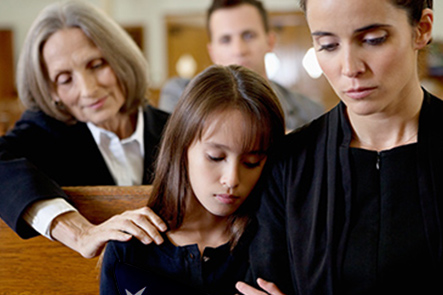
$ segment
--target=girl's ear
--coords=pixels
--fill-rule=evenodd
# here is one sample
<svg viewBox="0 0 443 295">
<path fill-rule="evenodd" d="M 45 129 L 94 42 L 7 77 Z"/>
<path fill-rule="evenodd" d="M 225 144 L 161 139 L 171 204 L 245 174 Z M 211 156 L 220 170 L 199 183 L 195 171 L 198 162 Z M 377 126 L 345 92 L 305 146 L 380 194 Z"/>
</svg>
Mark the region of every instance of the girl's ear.
<svg viewBox="0 0 443 295">
<path fill-rule="evenodd" d="M 416 26 L 415 47 L 415 48 L 419 50 L 423 48 L 431 41 L 432 37 L 432 32 L 434 15 L 432 10 L 428 8 L 423 10 L 421 19 L 420 20 Z"/>
</svg>

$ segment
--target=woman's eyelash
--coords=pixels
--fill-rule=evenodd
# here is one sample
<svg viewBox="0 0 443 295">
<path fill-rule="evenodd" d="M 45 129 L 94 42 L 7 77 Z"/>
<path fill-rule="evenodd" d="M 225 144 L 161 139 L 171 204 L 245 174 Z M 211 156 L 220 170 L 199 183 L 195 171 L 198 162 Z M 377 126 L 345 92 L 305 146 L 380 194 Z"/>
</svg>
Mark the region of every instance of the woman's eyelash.
<svg viewBox="0 0 443 295">
<path fill-rule="evenodd" d="M 381 36 L 383 37 L 373 38 L 364 39 L 363 42 L 368 44 L 371 45 L 377 45 L 381 44 L 385 42 L 387 38 L 387 36 Z"/>
<path fill-rule="evenodd" d="M 331 44 L 321 45 L 318 50 L 319 51 L 331 51 L 335 49 L 338 45 L 337 43 L 333 43 L 335 44 Z"/>
<path fill-rule="evenodd" d="M 72 79 L 71 77 L 66 77 L 68 78 L 57 78 L 55 82 L 58 85 L 62 85 L 70 83 Z"/>
<path fill-rule="evenodd" d="M 366 38 L 362 40 L 362 43 L 369 44 L 367 45 L 375 46 L 383 44 L 386 40 L 387 39 L 387 35 L 385 35 L 380 37 L 374 38 Z M 332 51 L 336 49 L 339 45 L 338 43 L 329 43 L 331 44 L 320 45 L 320 48 L 319 46 L 318 51 Z"/>
</svg>

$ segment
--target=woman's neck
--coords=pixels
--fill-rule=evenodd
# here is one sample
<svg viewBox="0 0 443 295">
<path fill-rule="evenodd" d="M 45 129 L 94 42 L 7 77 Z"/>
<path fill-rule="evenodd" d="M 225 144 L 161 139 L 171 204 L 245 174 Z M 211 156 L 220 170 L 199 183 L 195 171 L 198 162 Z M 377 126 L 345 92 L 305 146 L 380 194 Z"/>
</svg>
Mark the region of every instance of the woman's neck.
<svg viewBox="0 0 443 295">
<path fill-rule="evenodd" d="M 126 114 L 118 113 L 111 119 L 98 125 L 100 127 L 116 134 L 120 139 L 124 139 L 129 137 L 135 132 L 138 114 L 137 112 L 131 115 Z"/>
<path fill-rule="evenodd" d="M 409 99 L 404 99 L 401 106 L 398 106 L 397 109 L 364 116 L 355 115 L 348 112 L 348 116 L 353 130 L 353 135 L 350 146 L 377 151 L 388 150 L 400 146 L 412 143 L 417 142 L 418 126 L 419 116 L 423 98 L 423 94 L 420 88 L 420 94 L 416 94 Z"/>
</svg>

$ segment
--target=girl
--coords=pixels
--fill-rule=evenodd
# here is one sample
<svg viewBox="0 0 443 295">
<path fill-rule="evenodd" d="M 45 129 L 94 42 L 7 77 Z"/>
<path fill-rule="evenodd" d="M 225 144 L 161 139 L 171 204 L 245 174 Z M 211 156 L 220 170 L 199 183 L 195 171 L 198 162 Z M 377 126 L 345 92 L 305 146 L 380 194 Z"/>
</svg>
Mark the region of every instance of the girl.
<svg viewBox="0 0 443 295">
<path fill-rule="evenodd" d="M 279 140 L 284 134 L 284 117 L 274 93 L 265 80 L 251 71 L 239 66 L 212 66 L 195 78 L 186 89 L 167 125 L 158 159 L 152 193 L 148 206 L 161 216 L 170 228 L 163 237 L 165 241 L 161 246 L 141 244 L 134 239 L 127 243 L 115 242 L 109 243 L 104 256 L 101 279 L 101 294 L 117 294 L 126 290 L 132 294 L 140 292 L 148 281 L 160 281 L 162 276 L 169 278 L 160 293 L 170 294 L 173 280 L 183 282 L 200 290 L 214 294 L 233 294 L 235 282 L 243 278 L 248 264 L 247 250 L 252 230 L 250 223 L 253 199 L 247 199 L 259 178 L 267 157 L 267 152 L 271 144 Z M 118 279 L 121 268 L 128 269 L 135 267 L 145 274 L 140 285 L 136 275 L 126 279 Z M 153 294 L 152 284 L 148 285 L 145 294 Z"/>
</svg>

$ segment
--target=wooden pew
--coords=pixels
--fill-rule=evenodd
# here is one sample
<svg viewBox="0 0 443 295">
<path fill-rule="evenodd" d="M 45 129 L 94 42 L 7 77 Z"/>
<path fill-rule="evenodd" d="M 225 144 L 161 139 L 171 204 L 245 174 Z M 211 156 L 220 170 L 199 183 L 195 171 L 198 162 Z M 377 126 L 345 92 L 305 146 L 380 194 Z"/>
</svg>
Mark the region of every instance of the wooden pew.
<svg viewBox="0 0 443 295">
<path fill-rule="evenodd" d="M 98 258 L 90 259 L 83 258 L 81 255 L 57 242 L 49 240 L 41 236 L 25 240 L 19 237 L 0 219 L 0 295 L 40 295 L 61 294 L 65 295 L 94 294 L 99 294 L 99 269 L 97 265 Z M 146 204 L 151 190 L 151 186 L 135 186 L 129 187 L 107 186 L 98 186 L 96 187 L 64 187 L 65 191 L 70 197 L 75 205 L 84 216 L 94 224 L 98 224 L 112 216 L 127 210 L 139 208 Z"/>
</svg>

